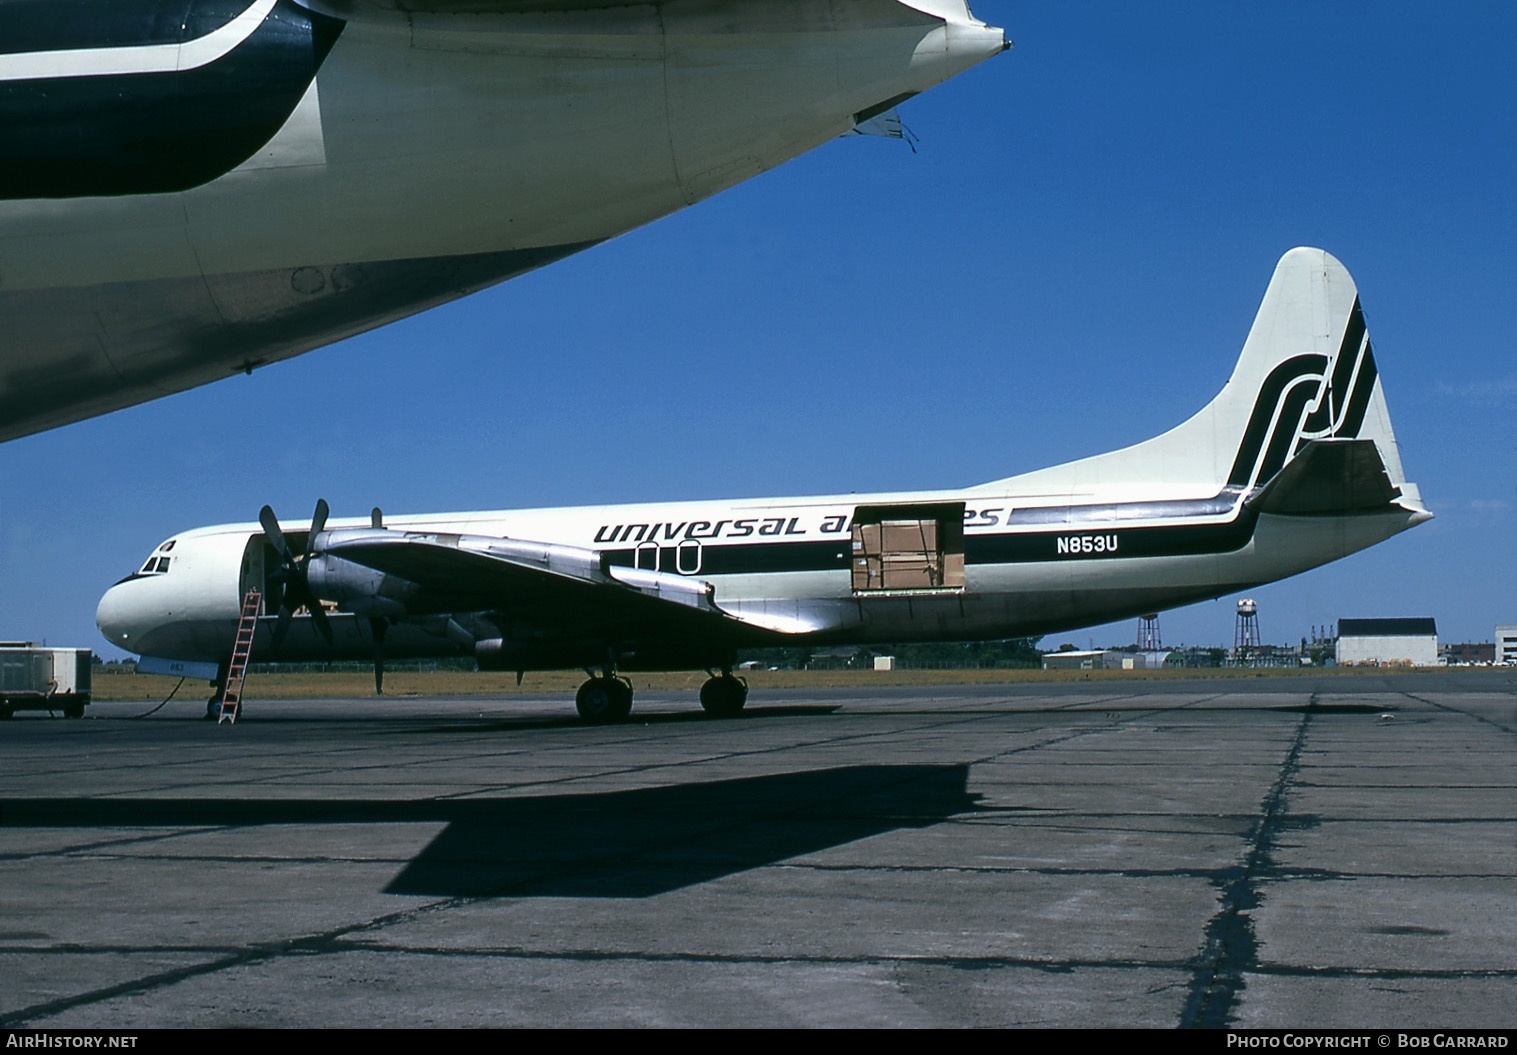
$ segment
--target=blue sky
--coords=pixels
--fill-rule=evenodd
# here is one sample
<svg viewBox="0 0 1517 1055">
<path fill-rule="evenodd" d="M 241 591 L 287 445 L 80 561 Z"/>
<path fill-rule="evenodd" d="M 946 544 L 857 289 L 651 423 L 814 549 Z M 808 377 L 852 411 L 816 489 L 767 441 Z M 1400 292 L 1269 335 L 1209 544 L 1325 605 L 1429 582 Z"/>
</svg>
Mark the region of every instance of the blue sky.
<svg viewBox="0 0 1517 1055">
<path fill-rule="evenodd" d="M 0 636 L 107 649 L 92 622 L 98 595 L 164 538 L 189 527 L 254 518 L 264 501 L 296 520 L 324 495 L 338 515 L 633 501 L 929 488 L 981 482 L 1135 442 L 1170 427 L 1204 404 L 1227 378 L 1277 257 L 1295 244 L 1320 245 L 1342 259 L 1358 281 L 1405 464 L 1438 519 L 1376 548 L 1255 593 L 1265 640 L 1288 643 L 1342 616 L 1435 615 L 1442 640 L 1490 640 L 1493 624 L 1517 622 L 1517 362 L 1511 351 L 1517 270 L 1517 125 L 1509 50 L 1517 35 L 1517 7 L 1503 3 L 1424 5 L 978 2 L 976 14 L 1007 29 L 1017 48 L 902 106 L 920 145 L 851 137 L 609 244 L 447 307 L 240 378 L 0 446 Z M 1166 643 L 1231 643 L 1233 597 L 1164 614 Z M 1131 642 L 1127 623 L 1047 638 L 1045 645 Z"/>
</svg>

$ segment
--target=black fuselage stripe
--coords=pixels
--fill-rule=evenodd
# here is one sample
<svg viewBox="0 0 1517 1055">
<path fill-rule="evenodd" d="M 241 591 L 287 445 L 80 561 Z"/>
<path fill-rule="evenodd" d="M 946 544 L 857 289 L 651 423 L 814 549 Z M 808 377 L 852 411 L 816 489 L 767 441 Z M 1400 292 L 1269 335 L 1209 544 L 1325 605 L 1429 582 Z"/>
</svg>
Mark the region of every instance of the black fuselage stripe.
<svg viewBox="0 0 1517 1055">
<path fill-rule="evenodd" d="M 1222 523 L 1101 529 L 1084 532 L 1042 532 L 968 536 L 965 540 L 966 565 L 1034 563 L 1079 560 L 1190 556 L 1234 552 L 1246 546 L 1252 537 L 1257 517 L 1251 511 L 1244 510 L 1231 520 Z M 1086 536 L 1116 540 L 1103 549 L 1066 555 L 1059 552 L 1059 540 L 1082 539 Z"/>
<path fill-rule="evenodd" d="M 602 550 L 609 564 L 629 567 L 640 566 L 649 570 L 672 572 L 681 570 L 697 575 L 756 574 L 779 572 L 827 571 L 849 568 L 851 558 L 851 541 L 847 535 L 830 540 L 796 542 L 719 544 L 704 543 L 700 551 L 699 570 L 695 571 L 695 556 L 693 552 L 677 553 L 672 543 L 662 548 L 658 567 L 653 569 L 650 552 L 645 550 L 638 565 L 633 549 Z"/>
<path fill-rule="evenodd" d="M 1247 545 L 1252 537 L 1257 517 L 1245 508 L 1229 521 L 1214 523 L 966 535 L 964 545 L 966 565 L 1020 564 L 1080 560 L 1207 555 L 1237 551 Z M 703 576 L 849 570 L 852 563 L 851 540 L 843 536 L 832 540 L 735 544 L 706 543 L 702 546 L 697 567 L 694 553 L 685 552 L 683 569 L 676 564 L 680 556 L 670 547 L 665 547 L 657 570 Z M 636 567 L 634 549 L 604 550 L 607 561 L 614 566 Z M 1059 544 L 1087 538 L 1103 540 L 1101 548 L 1061 554 Z M 649 554 L 645 550 L 641 566 L 653 571 Z"/>
</svg>

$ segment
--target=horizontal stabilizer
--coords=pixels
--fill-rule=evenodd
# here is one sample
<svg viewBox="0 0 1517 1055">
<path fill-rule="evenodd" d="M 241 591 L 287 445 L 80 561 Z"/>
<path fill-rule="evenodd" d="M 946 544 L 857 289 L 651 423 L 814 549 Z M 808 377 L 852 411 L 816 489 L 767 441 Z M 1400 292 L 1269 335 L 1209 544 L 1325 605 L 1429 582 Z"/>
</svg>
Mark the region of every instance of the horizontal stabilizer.
<svg viewBox="0 0 1517 1055">
<path fill-rule="evenodd" d="M 1318 439 L 1306 442 L 1302 448 L 1246 505 L 1257 512 L 1284 515 L 1326 515 L 1383 510 L 1402 496 L 1401 489 L 1393 484 L 1374 441 L 1367 439 L 1340 440 Z"/>
</svg>

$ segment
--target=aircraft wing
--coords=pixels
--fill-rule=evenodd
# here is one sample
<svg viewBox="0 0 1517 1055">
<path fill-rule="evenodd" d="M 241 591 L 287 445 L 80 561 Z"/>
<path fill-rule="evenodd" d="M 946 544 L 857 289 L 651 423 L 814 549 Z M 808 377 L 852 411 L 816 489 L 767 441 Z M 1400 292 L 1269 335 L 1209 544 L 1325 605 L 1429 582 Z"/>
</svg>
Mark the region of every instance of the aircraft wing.
<svg viewBox="0 0 1517 1055">
<path fill-rule="evenodd" d="M 412 532 L 380 529 L 333 532 L 321 545 L 323 596 L 333 595 L 352 610 L 383 610 L 376 602 L 402 605 L 408 615 L 486 611 L 505 621 L 522 623 L 548 633 L 560 629 L 580 634 L 608 631 L 688 629 L 700 633 L 746 621 L 717 607 L 712 584 L 699 578 L 609 564 L 602 553 L 593 549 L 492 537 Z"/>
</svg>

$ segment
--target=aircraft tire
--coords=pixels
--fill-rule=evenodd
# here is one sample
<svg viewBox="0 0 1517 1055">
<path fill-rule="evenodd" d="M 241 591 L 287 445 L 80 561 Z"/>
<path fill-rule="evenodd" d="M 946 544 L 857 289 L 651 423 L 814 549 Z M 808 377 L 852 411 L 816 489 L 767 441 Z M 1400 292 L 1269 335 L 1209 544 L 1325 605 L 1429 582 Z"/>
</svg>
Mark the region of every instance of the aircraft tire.
<svg viewBox="0 0 1517 1055">
<path fill-rule="evenodd" d="M 0 700 L 0 720 L 10 719 L 14 716 L 14 711 L 11 705 L 8 701 Z"/>
<path fill-rule="evenodd" d="M 746 703 L 748 688 L 745 680 L 728 675 L 708 679 L 703 685 L 700 691 L 700 700 L 702 708 L 710 717 L 727 718 L 738 716 Z"/>
<path fill-rule="evenodd" d="M 84 704 L 76 702 L 71 702 L 64 705 L 63 709 L 63 713 L 66 718 L 73 719 L 82 719 L 85 712 Z"/>
<path fill-rule="evenodd" d="M 207 720 L 215 721 L 219 720 L 221 707 L 221 700 L 219 696 L 214 696 L 208 700 L 205 711 L 204 718 Z"/>
<path fill-rule="evenodd" d="M 592 677 L 581 685 L 576 695 L 576 708 L 582 720 L 592 724 L 608 724 L 623 721 L 629 716 L 632 707 L 633 691 L 631 683 L 623 678 Z"/>
</svg>

